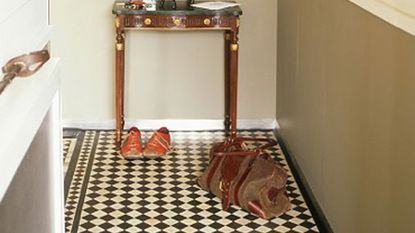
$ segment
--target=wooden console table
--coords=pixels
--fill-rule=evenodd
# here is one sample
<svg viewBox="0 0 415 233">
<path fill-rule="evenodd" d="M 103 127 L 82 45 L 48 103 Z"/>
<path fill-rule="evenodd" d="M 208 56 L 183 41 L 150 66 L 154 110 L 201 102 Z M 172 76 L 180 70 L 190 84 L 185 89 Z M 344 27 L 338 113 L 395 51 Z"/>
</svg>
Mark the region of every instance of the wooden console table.
<svg viewBox="0 0 415 233">
<path fill-rule="evenodd" d="M 214 11 L 193 8 L 187 5 L 186 1 L 177 1 L 176 9 L 173 9 L 172 1 L 167 1 L 162 8 L 158 5 L 156 11 L 137 10 L 127 9 L 125 6 L 126 1 L 115 1 L 112 13 L 115 14 L 116 40 L 116 62 L 115 66 L 116 72 L 115 78 L 116 100 L 116 143 L 121 144 L 122 131 L 124 128 L 124 79 L 125 74 L 124 70 L 125 62 L 125 32 L 128 30 L 177 30 L 181 31 L 192 30 L 220 30 L 224 31 L 225 46 L 224 56 L 225 54 L 225 119 L 224 123 L 226 132 L 232 136 L 236 136 L 237 122 L 237 93 L 238 71 L 238 49 L 239 51 L 238 37 L 240 22 L 239 16 L 243 14 L 240 6 Z"/>
</svg>

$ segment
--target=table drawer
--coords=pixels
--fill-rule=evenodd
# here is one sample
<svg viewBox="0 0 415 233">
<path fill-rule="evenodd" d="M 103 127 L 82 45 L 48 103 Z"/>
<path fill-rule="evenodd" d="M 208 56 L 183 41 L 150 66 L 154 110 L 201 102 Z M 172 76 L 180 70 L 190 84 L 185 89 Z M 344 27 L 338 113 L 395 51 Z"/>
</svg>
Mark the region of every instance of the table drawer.
<svg viewBox="0 0 415 233">
<path fill-rule="evenodd" d="M 152 15 L 126 15 L 124 20 L 124 26 L 127 28 L 156 28 L 179 29 L 222 29 L 231 28 L 239 26 L 239 17 L 233 16 L 194 16 Z"/>
</svg>

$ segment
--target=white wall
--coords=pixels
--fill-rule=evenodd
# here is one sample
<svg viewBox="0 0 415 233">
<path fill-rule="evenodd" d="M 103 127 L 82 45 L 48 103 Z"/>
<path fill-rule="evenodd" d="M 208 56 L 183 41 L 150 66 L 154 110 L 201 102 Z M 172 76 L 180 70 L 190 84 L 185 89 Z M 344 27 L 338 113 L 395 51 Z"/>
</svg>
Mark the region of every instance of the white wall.
<svg viewBox="0 0 415 233">
<path fill-rule="evenodd" d="M 127 41 L 127 80 L 126 117 L 132 119 L 223 119 L 223 38 L 220 32 L 142 32 L 128 32 Z M 55 55 L 62 57 L 63 67 L 62 71 L 63 79 L 63 116 L 65 121 L 99 122 L 114 119 L 114 46 L 115 38 L 113 18 L 111 12 L 113 1 L 85 1 L 80 5 L 68 0 L 56 0 L 51 2 L 51 21 L 57 27 L 52 48 Z M 257 1 L 241 0 L 243 11 L 240 39 L 241 48 L 240 56 L 239 117 L 244 119 L 275 118 L 276 88 L 276 44 L 276 0 L 262 0 L 260 5 Z"/>
</svg>

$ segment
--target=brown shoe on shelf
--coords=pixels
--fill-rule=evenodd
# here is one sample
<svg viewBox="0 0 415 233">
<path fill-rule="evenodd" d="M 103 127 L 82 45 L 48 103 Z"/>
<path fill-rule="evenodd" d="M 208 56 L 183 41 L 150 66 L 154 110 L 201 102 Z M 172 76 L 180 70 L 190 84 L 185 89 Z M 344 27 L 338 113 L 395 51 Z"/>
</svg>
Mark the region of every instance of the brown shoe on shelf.
<svg viewBox="0 0 415 233">
<path fill-rule="evenodd" d="M 171 139 L 169 131 L 166 127 L 163 127 L 158 130 L 154 132 L 150 139 L 148 141 L 143 153 L 145 157 L 156 157 L 165 156 L 170 149 L 171 141 Z"/>
<path fill-rule="evenodd" d="M 127 138 L 126 138 L 121 147 L 121 154 L 125 159 L 130 160 L 138 159 L 138 158 L 142 157 L 143 153 L 143 149 L 141 141 L 141 133 L 138 128 L 134 127 L 132 127 L 128 132 Z"/>
</svg>

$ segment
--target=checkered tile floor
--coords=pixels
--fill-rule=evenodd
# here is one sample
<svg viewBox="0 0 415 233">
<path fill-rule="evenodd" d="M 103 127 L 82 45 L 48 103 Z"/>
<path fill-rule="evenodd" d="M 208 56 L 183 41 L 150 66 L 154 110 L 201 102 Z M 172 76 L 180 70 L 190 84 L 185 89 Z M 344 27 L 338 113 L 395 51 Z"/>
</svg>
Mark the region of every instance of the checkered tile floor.
<svg viewBox="0 0 415 233">
<path fill-rule="evenodd" d="M 315 222 L 298 188 L 280 148 L 276 146 L 270 151 L 276 158 L 289 172 L 289 177 L 287 190 L 293 207 L 290 211 L 280 217 L 269 220 L 260 219 L 237 207 L 233 206 L 227 211 L 222 211 L 220 200 L 211 194 L 202 190 L 195 184 L 195 180 L 207 166 L 209 149 L 213 143 L 225 139 L 222 131 L 190 132 L 173 132 L 172 136 L 175 149 L 165 158 L 151 159 L 144 159 L 133 161 L 127 161 L 118 155 L 114 143 L 114 131 L 83 131 L 77 136 L 78 140 L 71 138 L 64 138 L 65 183 L 66 203 L 66 232 L 201 232 L 307 232 L 318 232 Z M 255 137 L 274 137 L 272 131 L 242 131 L 239 135 Z M 143 142 L 151 136 L 151 132 L 143 132 Z M 75 156 L 74 152 L 80 153 Z"/>
</svg>

